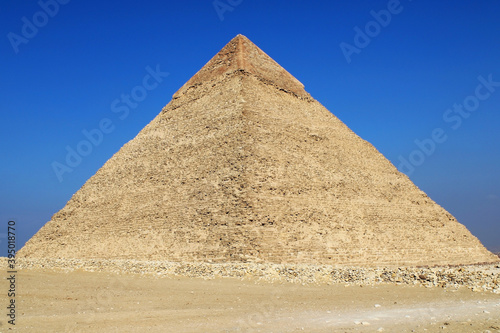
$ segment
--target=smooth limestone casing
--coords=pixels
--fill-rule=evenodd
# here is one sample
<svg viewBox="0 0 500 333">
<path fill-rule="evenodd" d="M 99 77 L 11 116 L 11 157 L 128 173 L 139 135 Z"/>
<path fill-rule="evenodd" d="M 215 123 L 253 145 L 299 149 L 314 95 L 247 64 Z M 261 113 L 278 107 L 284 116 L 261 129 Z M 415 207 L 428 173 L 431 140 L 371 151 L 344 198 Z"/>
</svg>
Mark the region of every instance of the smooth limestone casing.
<svg viewBox="0 0 500 333">
<path fill-rule="evenodd" d="M 300 83 L 245 37 L 238 35 L 174 95 L 173 100 L 134 139 L 123 146 L 19 252 L 19 256 L 31 258 L 84 258 L 161 260 L 196 262 L 254 262 L 381 266 L 464 264 L 499 261 L 462 224 L 420 190 L 369 143 L 359 137 L 304 90 Z"/>
</svg>

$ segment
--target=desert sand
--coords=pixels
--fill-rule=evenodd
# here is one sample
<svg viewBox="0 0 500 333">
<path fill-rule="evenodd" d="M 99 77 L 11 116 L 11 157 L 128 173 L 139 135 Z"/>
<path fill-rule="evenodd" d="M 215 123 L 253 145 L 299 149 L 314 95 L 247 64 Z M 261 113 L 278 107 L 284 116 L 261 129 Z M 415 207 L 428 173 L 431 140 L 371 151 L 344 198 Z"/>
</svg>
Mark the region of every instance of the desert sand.
<svg viewBox="0 0 500 333">
<path fill-rule="evenodd" d="M 24 332 L 304 332 L 443 332 L 500 332 L 500 295 L 490 292 L 474 292 L 466 288 L 447 288 L 415 286 L 388 283 L 373 286 L 282 283 L 261 281 L 255 278 L 218 278 L 206 280 L 198 278 L 145 276 L 138 274 L 118 274 L 78 271 L 67 272 L 35 269 L 17 271 L 17 305 L 16 330 Z M 5 333 L 11 327 L 3 316 L 0 331 Z M 6 294 L 1 293 L 1 304 L 7 304 Z M 2 279 L 2 291 L 7 289 L 6 279 Z"/>
</svg>

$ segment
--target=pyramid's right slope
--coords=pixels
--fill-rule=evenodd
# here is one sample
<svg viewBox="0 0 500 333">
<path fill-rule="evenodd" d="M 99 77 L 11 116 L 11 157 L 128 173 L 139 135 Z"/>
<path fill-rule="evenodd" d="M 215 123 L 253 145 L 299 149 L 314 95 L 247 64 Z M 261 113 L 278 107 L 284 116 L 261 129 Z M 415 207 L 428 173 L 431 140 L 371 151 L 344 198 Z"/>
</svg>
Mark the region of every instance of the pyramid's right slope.
<svg viewBox="0 0 500 333">
<path fill-rule="evenodd" d="M 245 37 L 237 36 L 180 90 L 156 118 L 107 162 L 39 232 L 26 245 L 19 254 L 28 257 L 123 258 L 181 261 L 304 263 L 350 265 L 411 265 L 464 264 L 499 261 L 462 224 L 420 190 L 369 143 L 360 138 L 331 113 L 304 91 L 302 85 Z"/>
</svg>

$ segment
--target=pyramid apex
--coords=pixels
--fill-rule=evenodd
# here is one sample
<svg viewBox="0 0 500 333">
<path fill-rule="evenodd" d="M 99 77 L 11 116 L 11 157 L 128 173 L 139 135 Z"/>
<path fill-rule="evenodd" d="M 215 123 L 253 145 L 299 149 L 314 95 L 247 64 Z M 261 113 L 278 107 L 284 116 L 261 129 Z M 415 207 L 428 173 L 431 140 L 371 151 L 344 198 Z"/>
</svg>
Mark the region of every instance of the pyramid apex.
<svg viewBox="0 0 500 333">
<path fill-rule="evenodd" d="M 247 37 L 241 34 L 239 34 L 235 36 L 230 42 L 231 43 L 232 41 L 239 40 L 247 41 L 253 44 Z"/>
<path fill-rule="evenodd" d="M 204 66 L 185 84 L 174 94 L 174 98 L 182 96 L 192 87 L 207 82 L 219 81 L 228 75 L 244 73 L 254 75 L 266 83 L 270 84 L 301 97 L 311 97 L 304 89 L 303 84 L 294 77 L 244 35 L 238 34 L 227 44 Z"/>
</svg>

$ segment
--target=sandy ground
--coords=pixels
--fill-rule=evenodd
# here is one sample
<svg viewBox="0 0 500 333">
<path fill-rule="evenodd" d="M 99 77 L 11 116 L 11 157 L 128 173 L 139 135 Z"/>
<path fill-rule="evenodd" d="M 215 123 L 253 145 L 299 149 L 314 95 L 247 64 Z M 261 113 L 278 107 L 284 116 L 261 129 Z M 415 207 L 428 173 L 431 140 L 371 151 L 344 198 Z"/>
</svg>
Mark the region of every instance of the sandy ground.
<svg viewBox="0 0 500 333">
<path fill-rule="evenodd" d="M 489 292 L 472 292 L 465 288 L 456 290 L 415 286 L 386 284 L 375 286 L 313 285 L 284 284 L 226 278 L 207 280 L 175 277 L 169 278 L 158 278 L 129 274 L 124 275 L 84 272 L 55 272 L 39 270 L 24 270 L 17 273 L 16 290 L 17 313 L 15 330 L 25 332 L 370 332 L 382 331 L 387 332 L 500 332 L 500 295 Z M 2 314 L 0 332 L 7 332 L 11 326 Z M 0 301 L 3 309 L 7 303 L 6 292 L 1 292 Z M 2 279 L 0 289 L 7 291 L 7 279 Z"/>
</svg>

